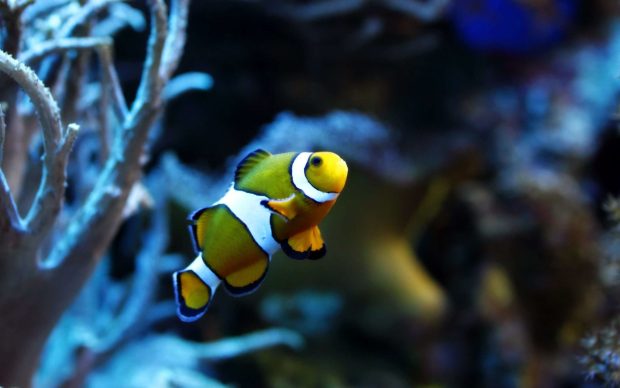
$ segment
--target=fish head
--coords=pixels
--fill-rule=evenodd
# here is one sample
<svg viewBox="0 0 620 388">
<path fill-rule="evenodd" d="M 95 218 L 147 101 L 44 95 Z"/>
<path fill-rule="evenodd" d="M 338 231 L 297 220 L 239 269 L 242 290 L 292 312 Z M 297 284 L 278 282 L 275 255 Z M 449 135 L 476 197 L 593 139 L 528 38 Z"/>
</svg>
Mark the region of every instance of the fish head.
<svg viewBox="0 0 620 388">
<path fill-rule="evenodd" d="M 322 151 L 312 153 L 308 159 L 305 169 L 306 178 L 315 188 L 323 192 L 330 193 L 340 193 L 343 189 L 346 182 L 348 171 L 348 167 L 345 161 L 338 155 L 332 152 Z"/>
</svg>

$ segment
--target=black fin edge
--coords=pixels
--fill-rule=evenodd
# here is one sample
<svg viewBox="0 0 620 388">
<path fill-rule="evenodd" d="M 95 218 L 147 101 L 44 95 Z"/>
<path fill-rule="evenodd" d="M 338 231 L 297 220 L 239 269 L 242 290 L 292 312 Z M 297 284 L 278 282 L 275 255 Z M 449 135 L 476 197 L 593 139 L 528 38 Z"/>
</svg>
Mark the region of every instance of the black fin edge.
<svg viewBox="0 0 620 388">
<path fill-rule="evenodd" d="M 308 259 L 311 260 L 316 260 L 320 259 L 325 256 L 327 251 L 325 242 L 322 247 L 318 250 L 311 250 L 310 248 L 303 252 L 296 251 L 288 244 L 288 240 L 287 240 L 280 243 L 281 247 L 284 253 L 289 257 L 293 259 L 300 260 Z"/>
<path fill-rule="evenodd" d="M 269 269 L 269 264 L 268 262 L 267 267 L 261 277 L 255 281 L 245 286 L 241 287 L 236 287 L 231 285 L 224 279 L 222 280 L 225 288 L 227 292 L 231 295 L 235 297 L 239 297 L 250 294 L 257 290 L 264 280 Z"/>
<path fill-rule="evenodd" d="M 193 224 L 189 224 L 188 227 L 192 244 L 194 251 L 197 255 L 201 253 L 201 248 L 200 248 L 197 236 L 197 225 Z"/>
<path fill-rule="evenodd" d="M 204 207 L 193 212 L 188 215 L 187 219 L 189 222 L 188 229 L 189 227 L 190 236 L 195 253 L 201 253 L 201 248 L 198 241 L 197 228 L 196 222 L 205 211 L 212 207 Z"/>
<path fill-rule="evenodd" d="M 267 200 L 265 199 L 266 200 L 261 200 L 260 203 L 261 205 L 269 210 L 274 213 L 279 214 L 269 205 L 269 201 L 271 200 Z"/>
<path fill-rule="evenodd" d="M 326 255 L 327 251 L 327 248 L 325 242 L 322 247 L 318 250 L 310 251 L 308 256 L 307 259 L 312 260 L 318 260 L 322 258 Z"/>
<path fill-rule="evenodd" d="M 302 260 L 307 259 L 310 251 L 310 249 L 307 250 L 303 252 L 300 252 L 295 250 L 288 244 L 288 240 L 286 240 L 280 243 L 283 252 L 290 258 L 298 260 Z"/>
<path fill-rule="evenodd" d="M 197 221 L 203 213 L 207 210 L 211 208 L 212 207 L 206 207 L 196 210 L 188 215 L 187 220 L 193 222 Z"/>
</svg>

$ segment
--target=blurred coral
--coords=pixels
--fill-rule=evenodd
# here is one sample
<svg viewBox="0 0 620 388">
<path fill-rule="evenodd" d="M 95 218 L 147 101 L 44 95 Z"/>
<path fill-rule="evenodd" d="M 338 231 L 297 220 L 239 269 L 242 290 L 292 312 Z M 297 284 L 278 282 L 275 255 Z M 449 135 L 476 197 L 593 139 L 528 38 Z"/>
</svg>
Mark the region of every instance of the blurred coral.
<svg viewBox="0 0 620 388">
<path fill-rule="evenodd" d="M 566 37 L 577 15 L 579 4 L 578 0 L 542 0 L 532 1 L 510 0 L 492 0 L 476 1 L 476 0 L 455 1 L 451 15 L 460 37 L 467 43 L 477 49 L 488 51 L 514 54 L 535 52 L 548 47 Z"/>
<path fill-rule="evenodd" d="M 615 319 L 606 327 L 598 331 L 583 338 L 582 344 L 586 353 L 580 360 L 580 361 L 586 369 L 586 378 L 589 380 L 599 379 L 609 386 L 615 386 L 620 383 L 620 355 L 619 350 L 620 338 L 618 330 L 619 321 Z"/>
</svg>

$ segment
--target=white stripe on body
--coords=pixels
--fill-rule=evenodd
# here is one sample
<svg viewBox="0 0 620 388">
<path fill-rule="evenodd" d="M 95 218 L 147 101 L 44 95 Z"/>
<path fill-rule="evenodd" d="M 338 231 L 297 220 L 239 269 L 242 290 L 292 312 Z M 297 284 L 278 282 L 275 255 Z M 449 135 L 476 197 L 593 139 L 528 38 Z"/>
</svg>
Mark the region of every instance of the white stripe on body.
<svg viewBox="0 0 620 388">
<path fill-rule="evenodd" d="M 269 257 L 279 249 L 279 245 L 273 237 L 271 227 L 270 219 L 272 212 L 260 203 L 263 201 L 270 201 L 268 197 L 250 193 L 244 191 L 236 190 L 233 185 L 228 191 L 214 206 L 221 204 L 226 205 L 235 216 L 246 226 L 255 242 L 267 253 Z"/>
<path fill-rule="evenodd" d="M 211 288 L 211 296 L 215 292 L 221 281 L 217 275 L 209 268 L 205 264 L 201 254 L 199 254 L 189 266 L 184 270 L 190 270 L 194 272 L 199 278 Z"/>
<path fill-rule="evenodd" d="M 292 179 L 294 186 L 304 193 L 308 197 L 316 202 L 323 203 L 329 201 L 334 200 L 338 197 L 338 193 L 329 193 L 321 191 L 315 188 L 308 180 L 305 173 L 305 167 L 312 153 L 308 152 L 301 152 L 294 160 L 292 166 Z"/>
</svg>

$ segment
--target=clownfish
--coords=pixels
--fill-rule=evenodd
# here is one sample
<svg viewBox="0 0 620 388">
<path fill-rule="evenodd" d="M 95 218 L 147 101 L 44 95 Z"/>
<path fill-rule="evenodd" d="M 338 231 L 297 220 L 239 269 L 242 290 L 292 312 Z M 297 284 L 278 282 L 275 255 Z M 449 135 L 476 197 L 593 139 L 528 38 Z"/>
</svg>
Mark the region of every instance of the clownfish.
<svg viewBox="0 0 620 388">
<path fill-rule="evenodd" d="M 265 278 L 272 256 L 280 247 L 288 257 L 296 259 L 319 259 L 325 255 L 326 249 L 318 224 L 329 212 L 345 185 L 348 169 L 346 162 L 333 152 L 310 152 L 274 154 L 258 149 L 245 157 L 237 166 L 233 182 L 225 195 L 212 205 L 194 212 L 189 216 L 191 237 L 198 257 L 188 266 L 172 275 L 178 316 L 182 321 L 191 322 L 201 317 L 207 310 L 219 285 L 223 283 L 226 290 L 235 297 L 254 292 Z"/>
</svg>

